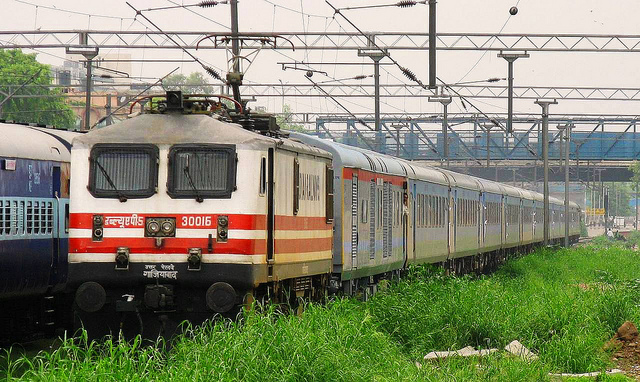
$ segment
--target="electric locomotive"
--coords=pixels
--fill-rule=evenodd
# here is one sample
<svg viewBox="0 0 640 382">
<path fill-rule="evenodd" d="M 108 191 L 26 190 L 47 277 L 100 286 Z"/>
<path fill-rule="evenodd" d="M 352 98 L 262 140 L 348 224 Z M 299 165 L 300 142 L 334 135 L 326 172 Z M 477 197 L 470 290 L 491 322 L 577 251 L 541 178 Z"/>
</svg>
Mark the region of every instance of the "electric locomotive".
<svg viewBox="0 0 640 382">
<path fill-rule="evenodd" d="M 297 297 L 318 295 L 326 286 L 332 265 L 332 181 L 331 156 L 325 151 L 294 141 L 278 133 L 273 117 L 243 119 L 244 127 L 229 120 L 228 113 L 212 113 L 210 109 L 222 107 L 208 98 L 171 93 L 159 101 L 152 97 L 150 111 L 120 123 L 84 134 L 73 141 L 70 217 L 69 286 L 75 293 L 76 318 L 88 329 L 98 333 L 104 329 L 115 334 L 120 328 L 153 336 L 157 330 L 169 332 L 172 326 L 186 317 L 196 321 L 216 313 L 234 314 L 240 306 L 262 296 L 295 301 Z"/>
</svg>

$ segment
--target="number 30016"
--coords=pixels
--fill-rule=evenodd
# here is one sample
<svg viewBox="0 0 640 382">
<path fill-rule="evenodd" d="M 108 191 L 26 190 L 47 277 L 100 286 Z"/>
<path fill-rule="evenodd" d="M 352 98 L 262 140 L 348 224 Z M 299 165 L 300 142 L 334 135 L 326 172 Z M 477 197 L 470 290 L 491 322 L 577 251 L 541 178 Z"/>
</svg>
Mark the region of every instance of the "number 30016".
<svg viewBox="0 0 640 382">
<path fill-rule="evenodd" d="M 210 216 L 185 216 L 183 217 L 182 218 L 182 226 L 185 227 L 190 227 L 211 226 L 212 222 L 212 217 Z"/>
</svg>

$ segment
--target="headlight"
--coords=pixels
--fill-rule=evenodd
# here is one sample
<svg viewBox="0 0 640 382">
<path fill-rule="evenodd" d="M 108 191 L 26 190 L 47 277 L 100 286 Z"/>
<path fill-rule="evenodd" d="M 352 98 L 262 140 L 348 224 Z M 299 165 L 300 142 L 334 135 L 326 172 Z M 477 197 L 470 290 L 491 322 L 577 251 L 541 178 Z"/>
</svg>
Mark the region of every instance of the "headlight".
<svg viewBox="0 0 640 382">
<path fill-rule="evenodd" d="M 147 224 L 147 228 L 148 232 L 154 234 L 159 232 L 160 230 L 160 225 L 157 221 L 153 220 L 154 221 L 149 221 Z"/>
<path fill-rule="evenodd" d="M 174 217 L 147 217 L 145 224 L 145 237 L 153 237 L 157 238 L 170 237 L 175 237 L 176 225 L 176 221 Z"/>
<path fill-rule="evenodd" d="M 174 225 L 172 221 L 168 220 L 162 223 L 162 229 L 163 233 L 168 234 L 170 234 L 174 229 Z"/>
</svg>

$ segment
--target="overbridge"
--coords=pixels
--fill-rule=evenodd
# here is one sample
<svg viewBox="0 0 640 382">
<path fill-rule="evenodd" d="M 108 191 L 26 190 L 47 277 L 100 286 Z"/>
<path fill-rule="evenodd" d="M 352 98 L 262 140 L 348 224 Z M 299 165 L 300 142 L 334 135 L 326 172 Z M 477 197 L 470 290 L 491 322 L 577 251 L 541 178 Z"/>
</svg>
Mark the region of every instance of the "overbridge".
<svg viewBox="0 0 640 382">
<path fill-rule="evenodd" d="M 316 119 L 315 134 L 351 145 L 434 165 L 448 166 L 453 170 L 499 181 L 536 181 L 542 179 L 542 120 L 537 116 L 517 116 L 514 120 L 514 131 L 510 133 L 503 128 L 506 124 L 503 116 L 488 117 L 471 114 L 467 115 L 454 115 L 446 121 L 448 153 L 445 158 L 445 140 L 443 132 L 443 118 L 439 116 L 411 118 L 389 118 L 381 120 L 381 131 L 375 131 L 369 128 L 374 122 L 367 118 L 349 118 L 321 117 Z M 562 160 L 566 144 L 556 126 L 573 125 L 569 153 L 572 180 L 588 181 L 629 181 L 632 175 L 628 168 L 633 161 L 640 159 L 640 132 L 637 127 L 640 116 L 576 116 L 550 116 L 548 137 L 551 180 L 563 181 Z"/>
</svg>

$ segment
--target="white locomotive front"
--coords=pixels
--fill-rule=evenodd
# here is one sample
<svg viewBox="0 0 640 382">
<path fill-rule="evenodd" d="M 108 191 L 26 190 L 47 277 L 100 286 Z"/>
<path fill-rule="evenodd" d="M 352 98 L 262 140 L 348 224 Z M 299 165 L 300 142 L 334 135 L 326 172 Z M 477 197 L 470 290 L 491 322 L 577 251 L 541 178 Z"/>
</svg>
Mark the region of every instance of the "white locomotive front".
<svg viewBox="0 0 640 382">
<path fill-rule="evenodd" d="M 323 288 L 331 271 L 332 230 L 331 197 L 331 159 L 329 153 L 281 137 L 256 133 L 209 113 L 188 113 L 184 108 L 145 114 L 114 125 L 90 132 L 73 140 L 70 223 L 69 286 L 75 290 L 75 306 L 77 315 L 86 327 L 93 330 L 92 324 L 114 332 L 129 321 L 140 331 L 140 314 L 153 313 L 164 323 L 174 315 L 176 319 L 206 317 L 212 314 L 229 312 L 258 295 L 308 295 Z"/>
</svg>

